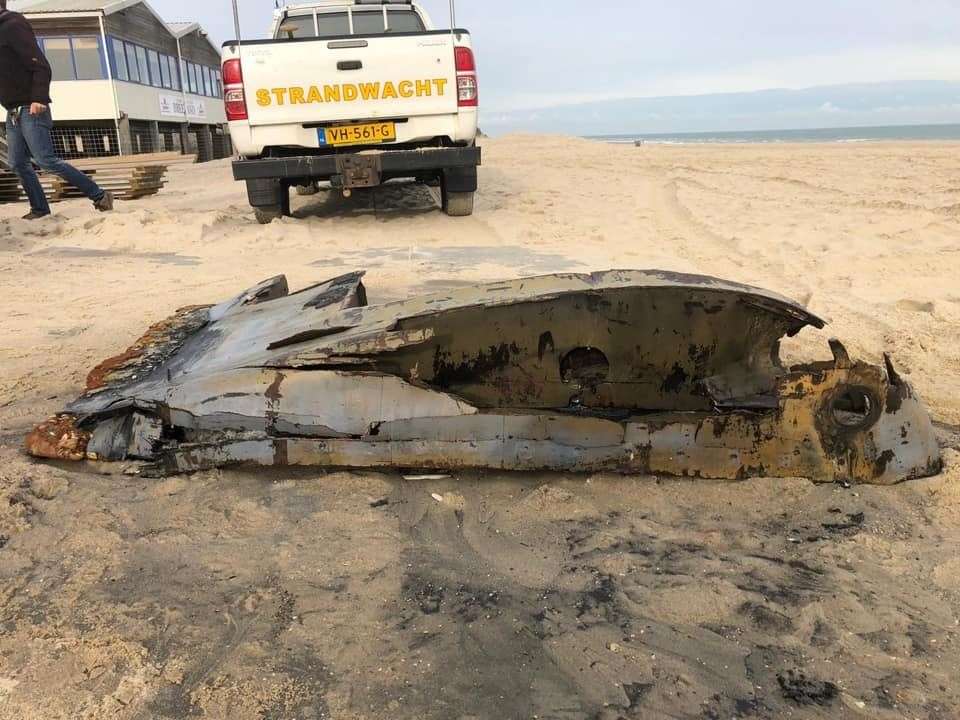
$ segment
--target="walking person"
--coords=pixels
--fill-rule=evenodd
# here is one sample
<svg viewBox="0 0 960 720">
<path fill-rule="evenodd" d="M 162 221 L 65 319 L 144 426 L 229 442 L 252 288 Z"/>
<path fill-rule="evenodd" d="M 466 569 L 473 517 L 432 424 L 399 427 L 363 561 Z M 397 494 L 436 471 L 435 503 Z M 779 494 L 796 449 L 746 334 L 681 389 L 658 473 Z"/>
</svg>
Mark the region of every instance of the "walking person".
<svg viewBox="0 0 960 720">
<path fill-rule="evenodd" d="M 31 210 L 23 219 L 34 220 L 50 215 L 51 211 L 38 177 L 32 166 L 31 159 L 45 172 L 58 175 L 92 200 L 97 210 L 108 211 L 113 209 L 113 196 L 84 174 L 58 157 L 51 138 L 52 122 L 49 93 L 52 76 L 51 67 L 40 49 L 31 26 L 23 15 L 6 9 L 7 0 L 0 0 L 0 103 L 7 112 L 6 131 L 10 167 L 17 175 L 29 200 Z"/>
</svg>

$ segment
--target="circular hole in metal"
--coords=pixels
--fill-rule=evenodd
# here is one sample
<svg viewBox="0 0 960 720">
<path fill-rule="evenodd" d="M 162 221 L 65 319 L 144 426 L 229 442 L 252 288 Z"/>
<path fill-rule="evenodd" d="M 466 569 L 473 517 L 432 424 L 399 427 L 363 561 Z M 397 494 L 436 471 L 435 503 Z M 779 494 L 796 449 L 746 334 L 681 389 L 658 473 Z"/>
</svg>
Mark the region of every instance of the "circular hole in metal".
<svg viewBox="0 0 960 720">
<path fill-rule="evenodd" d="M 607 358 L 603 352 L 596 348 L 590 347 L 581 347 L 570 351 L 561 358 L 560 364 L 561 378 L 565 383 L 576 383 L 582 386 L 592 386 L 604 382 L 609 375 L 610 364 Z"/>
<path fill-rule="evenodd" d="M 847 388 L 835 396 L 831 405 L 831 412 L 834 420 L 841 426 L 847 428 L 856 428 L 861 427 L 869 423 L 874 409 L 874 402 L 869 393 L 860 388 Z"/>
</svg>

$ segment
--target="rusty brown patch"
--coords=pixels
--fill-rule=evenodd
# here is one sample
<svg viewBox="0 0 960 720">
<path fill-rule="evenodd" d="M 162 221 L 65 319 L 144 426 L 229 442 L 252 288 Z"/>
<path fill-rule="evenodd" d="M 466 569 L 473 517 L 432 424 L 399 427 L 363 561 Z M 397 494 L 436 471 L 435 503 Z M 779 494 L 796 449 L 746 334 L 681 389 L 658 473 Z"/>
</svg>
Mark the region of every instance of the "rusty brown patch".
<svg viewBox="0 0 960 720">
<path fill-rule="evenodd" d="M 136 359 L 142 355 L 144 347 L 135 345 L 120 354 L 107 359 L 102 362 L 98 365 L 88 374 L 86 382 L 86 390 L 91 391 L 106 386 L 108 377 L 116 370 L 127 365 L 129 361 Z"/>
<path fill-rule="evenodd" d="M 27 452 L 34 457 L 61 460 L 79 461 L 85 459 L 87 446 L 91 437 L 90 433 L 79 429 L 76 425 L 76 418 L 71 415 L 58 415 L 50 418 L 36 427 L 26 438 L 25 445 Z"/>
<path fill-rule="evenodd" d="M 135 343 L 122 353 L 105 360 L 88 373 L 85 390 L 91 391 L 106 387 L 117 371 L 128 367 L 144 356 L 150 348 L 169 342 L 178 332 L 183 330 L 186 322 L 199 311 L 208 309 L 210 305 L 194 305 L 178 309 L 174 315 L 151 326 Z"/>
</svg>

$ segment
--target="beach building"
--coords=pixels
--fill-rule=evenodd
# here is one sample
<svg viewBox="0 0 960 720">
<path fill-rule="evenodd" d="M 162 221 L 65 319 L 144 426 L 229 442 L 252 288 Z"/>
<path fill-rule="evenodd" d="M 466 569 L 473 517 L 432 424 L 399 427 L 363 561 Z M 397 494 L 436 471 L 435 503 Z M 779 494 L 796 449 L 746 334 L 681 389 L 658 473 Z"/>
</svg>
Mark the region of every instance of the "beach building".
<svg viewBox="0 0 960 720">
<path fill-rule="evenodd" d="M 144 0 L 9 0 L 8 8 L 24 14 L 32 25 L 54 73 L 51 91 L 55 146 L 66 159 L 177 151 L 197 154 L 200 162 L 232 155 L 223 104 L 219 49 L 197 22 L 166 22 Z"/>
</svg>

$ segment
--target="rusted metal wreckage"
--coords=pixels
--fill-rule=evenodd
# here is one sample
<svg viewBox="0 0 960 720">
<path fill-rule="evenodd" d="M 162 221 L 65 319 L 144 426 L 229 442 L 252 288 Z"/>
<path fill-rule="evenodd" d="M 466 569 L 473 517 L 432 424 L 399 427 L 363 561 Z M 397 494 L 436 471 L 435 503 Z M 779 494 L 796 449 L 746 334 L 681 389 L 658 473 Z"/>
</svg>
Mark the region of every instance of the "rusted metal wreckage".
<svg viewBox="0 0 960 720">
<path fill-rule="evenodd" d="M 27 438 L 28 451 L 43 458 L 138 460 L 145 474 L 171 474 L 232 464 L 580 471 L 608 470 L 709 478 L 789 476 L 886 484 L 939 472 L 939 450 L 927 411 L 887 358 L 884 368 L 851 360 L 841 344 L 832 340 L 833 360 L 784 369 L 779 360 L 780 338 L 825 324 L 802 307 L 771 292 L 714 278 L 655 271 L 613 271 L 590 274 L 563 274 L 489 284 L 372 306 L 357 272 L 290 294 L 284 276 L 263 282 L 220 306 L 186 308 L 152 329 L 127 352 L 100 365 L 89 376 L 87 392 Z"/>
</svg>

